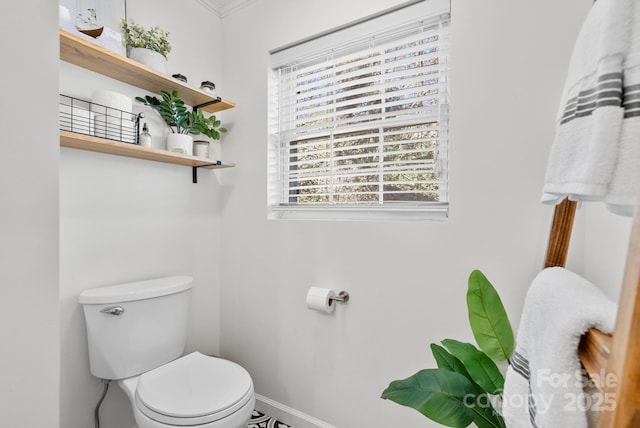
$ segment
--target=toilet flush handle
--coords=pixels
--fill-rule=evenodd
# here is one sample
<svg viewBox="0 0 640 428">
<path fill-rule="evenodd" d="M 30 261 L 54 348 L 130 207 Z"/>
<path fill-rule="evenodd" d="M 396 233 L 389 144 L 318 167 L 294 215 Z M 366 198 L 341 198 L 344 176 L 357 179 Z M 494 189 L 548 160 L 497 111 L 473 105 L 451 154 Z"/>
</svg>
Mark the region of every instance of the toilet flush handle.
<svg viewBox="0 0 640 428">
<path fill-rule="evenodd" d="M 114 307 L 109 307 L 101 310 L 100 312 L 118 316 L 122 314 L 124 312 L 124 308 L 117 306 L 112 306 Z"/>
</svg>

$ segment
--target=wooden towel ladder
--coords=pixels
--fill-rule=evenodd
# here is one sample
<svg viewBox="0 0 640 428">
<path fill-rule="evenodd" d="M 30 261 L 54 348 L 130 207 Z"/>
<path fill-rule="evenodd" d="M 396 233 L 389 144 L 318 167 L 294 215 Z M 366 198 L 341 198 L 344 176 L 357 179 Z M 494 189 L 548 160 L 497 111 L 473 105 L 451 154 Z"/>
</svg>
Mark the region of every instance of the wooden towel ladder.
<svg viewBox="0 0 640 428">
<path fill-rule="evenodd" d="M 582 337 L 579 348 L 579 355 L 583 365 L 598 387 L 603 399 L 598 428 L 640 428 L 640 296 L 638 292 L 640 288 L 640 209 L 637 209 L 634 216 L 615 329 L 611 336 L 594 329 L 590 330 Z M 576 203 L 567 199 L 555 208 L 544 267 L 565 266 L 576 207 Z"/>
</svg>

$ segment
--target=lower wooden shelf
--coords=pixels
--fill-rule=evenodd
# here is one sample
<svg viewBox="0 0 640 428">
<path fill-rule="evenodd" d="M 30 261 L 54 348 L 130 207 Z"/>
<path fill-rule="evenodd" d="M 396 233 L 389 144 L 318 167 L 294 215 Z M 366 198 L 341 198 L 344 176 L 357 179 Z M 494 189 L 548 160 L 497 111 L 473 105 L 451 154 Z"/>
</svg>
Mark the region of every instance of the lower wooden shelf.
<svg viewBox="0 0 640 428">
<path fill-rule="evenodd" d="M 158 149 L 145 147 L 133 144 L 120 142 L 82 134 L 60 130 L 60 146 L 65 147 L 72 148 L 141 159 L 207 169 L 218 169 L 236 167 L 236 163 L 228 163 L 224 162 L 220 163 L 210 159 L 185 155 Z"/>
</svg>

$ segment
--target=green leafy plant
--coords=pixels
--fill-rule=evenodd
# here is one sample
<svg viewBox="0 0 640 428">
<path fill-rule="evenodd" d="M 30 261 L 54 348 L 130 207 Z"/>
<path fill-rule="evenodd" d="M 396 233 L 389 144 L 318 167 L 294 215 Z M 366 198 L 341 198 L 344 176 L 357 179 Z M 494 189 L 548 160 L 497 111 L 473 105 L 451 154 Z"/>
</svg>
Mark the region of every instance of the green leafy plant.
<svg viewBox="0 0 640 428">
<path fill-rule="evenodd" d="M 146 48 L 159 53 L 167 60 L 167 54 L 171 52 L 172 47 L 168 39 L 169 33 L 156 26 L 146 29 L 142 25 L 135 24 L 132 20 L 129 24 L 124 17 L 121 21 L 125 45 L 129 48 Z"/>
<path fill-rule="evenodd" d="M 443 346 L 431 343 L 431 350 L 438 368 L 421 370 L 408 378 L 391 382 L 382 394 L 382 399 L 388 399 L 402 405 L 413 408 L 434 421 L 446 426 L 460 428 L 466 427 L 473 423 L 479 428 L 506 428 L 504 419 L 496 409 L 501 401 L 505 378 L 495 362 L 508 361 L 513 352 L 515 343 L 512 329 L 502 302 L 496 290 L 486 277 L 479 270 L 474 270 L 469 277 L 466 299 L 470 326 L 480 350 L 472 344 L 446 339 L 441 342 Z"/>
<path fill-rule="evenodd" d="M 221 134 L 227 132 L 227 129 L 221 126 L 221 121 L 217 119 L 214 114 L 209 117 L 205 117 L 201 110 L 189 111 L 185 103 L 179 96 L 178 90 L 171 93 L 165 91 L 160 91 L 161 98 L 153 96 L 137 97 L 135 100 L 156 110 L 171 129 L 173 133 L 190 134 L 197 135 L 202 134 L 214 140 L 220 140 Z"/>
<path fill-rule="evenodd" d="M 202 134 L 214 140 L 219 140 L 221 137 L 221 133 L 226 133 L 227 129 L 221 126 L 221 121 L 217 119 L 215 115 L 212 115 L 207 118 L 203 114 L 201 110 L 192 112 L 192 128 L 190 132 L 195 135 Z"/>
</svg>

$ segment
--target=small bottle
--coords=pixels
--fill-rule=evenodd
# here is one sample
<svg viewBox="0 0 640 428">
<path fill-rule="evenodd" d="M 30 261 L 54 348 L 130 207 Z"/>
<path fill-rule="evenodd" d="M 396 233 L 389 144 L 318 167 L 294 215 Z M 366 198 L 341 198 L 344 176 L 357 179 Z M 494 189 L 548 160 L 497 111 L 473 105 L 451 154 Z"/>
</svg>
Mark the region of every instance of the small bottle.
<svg viewBox="0 0 640 428">
<path fill-rule="evenodd" d="M 141 133 L 139 139 L 139 145 L 145 147 L 151 147 L 152 139 L 147 126 L 147 123 L 144 123 L 142 132 Z"/>
</svg>

